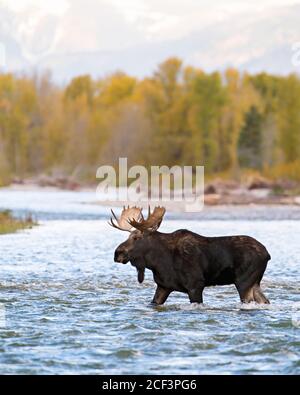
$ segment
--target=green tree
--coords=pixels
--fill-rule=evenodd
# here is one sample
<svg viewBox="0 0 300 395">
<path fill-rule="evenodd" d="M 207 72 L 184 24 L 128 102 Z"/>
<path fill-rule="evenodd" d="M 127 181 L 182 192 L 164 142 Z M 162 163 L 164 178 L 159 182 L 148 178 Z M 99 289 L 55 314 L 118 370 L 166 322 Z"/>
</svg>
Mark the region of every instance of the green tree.
<svg viewBox="0 0 300 395">
<path fill-rule="evenodd" d="M 221 114 L 221 110 L 225 102 L 226 98 L 225 91 L 222 85 L 220 73 L 213 73 L 208 75 L 203 73 L 197 73 L 192 83 L 190 97 L 190 105 L 188 113 L 188 124 L 191 131 L 191 135 L 189 143 L 189 148 L 193 156 L 193 164 L 204 164 L 208 172 L 212 172 L 220 169 L 220 164 L 219 160 L 222 149 L 219 139 L 219 126 Z"/>
<path fill-rule="evenodd" d="M 292 162 L 300 158 L 300 81 L 298 76 L 294 75 L 290 75 L 283 79 L 280 85 L 279 94 L 279 101 L 278 118 L 280 138 L 280 145 L 281 145 L 285 161 L 288 163 Z"/>
<path fill-rule="evenodd" d="M 245 118 L 244 125 L 241 131 L 239 138 L 238 153 L 240 165 L 245 168 L 250 168 L 261 169 L 262 165 L 262 117 L 255 106 L 251 106 L 249 111 L 245 114 Z"/>
</svg>

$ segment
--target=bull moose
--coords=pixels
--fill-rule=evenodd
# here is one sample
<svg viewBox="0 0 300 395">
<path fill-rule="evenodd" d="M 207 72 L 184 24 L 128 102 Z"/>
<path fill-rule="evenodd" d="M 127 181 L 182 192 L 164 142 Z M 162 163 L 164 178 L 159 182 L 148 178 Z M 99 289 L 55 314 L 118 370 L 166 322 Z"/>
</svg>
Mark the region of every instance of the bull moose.
<svg viewBox="0 0 300 395">
<path fill-rule="evenodd" d="M 118 246 L 114 255 L 114 261 L 125 264 L 129 262 L 137 269 L 139 283 L 143 282 L 145 269 L 151 270 L 157 287 L 152 303 L 158 305 L 164 304 L 171 292 L 176 291 L 188 294 L 191 303 L 203 303 L 203 288 L 210 286 L 235 284 L 241 300 L 243 303 L 255 302 L 266 305 L 269 301 L 262 292 L 260 284 L 268 262 L 271 258 L 265 247 L 259 242 L 250 236 L 205 237 L 184 229 L 178 230 L 171 233 L 165 233 L 157 232 L 166 211 L 164 207 L 157 207 L 151 212 L 149 207 L 148 218 L 144 218 L 141 208 L 133 207 L 124 208 L 119 219 L 111 209 L 114 218 L 110 218 L 110 225 L 120 230 L 130 232 L 129 238 Z"/>
</svg>

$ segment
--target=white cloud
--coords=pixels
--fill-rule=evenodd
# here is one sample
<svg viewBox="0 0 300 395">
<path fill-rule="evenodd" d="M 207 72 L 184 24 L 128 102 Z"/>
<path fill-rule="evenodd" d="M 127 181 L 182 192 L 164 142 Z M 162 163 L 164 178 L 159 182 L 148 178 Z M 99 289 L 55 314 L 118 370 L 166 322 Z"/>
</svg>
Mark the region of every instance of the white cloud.
<svg viewBox="0 0 300 395">
<path fill-rule="evenodd" d="M 12 0 L 14 1 L 8 0 L 1 0 L 0 5 L 2 4 L 9 9 L 13 11 L 18 12 L 23 11 L 29 8 L 37 8 L 47 14 L 50 13 L 50 14 L 61 15 L 66 11 L 69 6 L 69 0 Z"/>
<path fill-rule="evenodd" d="M 248 0 L 212 0 L 210 1 L 204 0 L 114 0 L 105 0 L 115 6 L 128 22 L 134 24 L 139 31 L 144 35 L 145 39 L 153 41 L 157 41 L 180 38 L 194 31 L 219 22 L 234 14 L 246 13 L 250 11 L 262 11 L 267 7 L 294 4 L 296 0 L 262 0 L 258 1 Z"/>
<path fill-rule="evenodd" d="M 242 42 L 237 42 L 238 37 L 250 15 L 255 24 L 260 17 L 272 19 L 272 7 L 292 5 L 298 0 L 263 0 L 257 1 L 247 0 L 189 0 L 14 0 L 0 0 L 1 23 L 0 28 L 0 41 L 5 39 L 9 47 L 7 53 L 16 52 L 15 59 L 24 59 L 33 66 L 50 58 L 55 59 L 78 54 L 79 59 L 78 63 L 85 62 L 82 53 L 106 52 L 102 54 L 97 54 L 97 59 L 108 56 L 110 52 L 121 51 L 126 58 L 126 49 L 138 46 L 139 54 L 145 48 L 159 48 L 157 53 L 177 54 L 194 64 L 202 64 L 211 67 L 231 59 L 235 60 L 237 64 L 242 64 L 253 56 L 259 57 L 265 48 L 257 46 L 251 48 Z M 269 35 L 271 42 L 268 49 L 274 45 L 273 41 L 285 43 L 293 37 L 297 40 L 298 29 L 293 26 L 289 29 L 289 22 L 286 29 L 277 29 L 273 26 Z M 188 36 L 192 38 L 194 32 L 201 36 L 201 31 L 209 32 L 200 45 L 196 39 L 188 51 L 179 48 L 175 40 Z M 220 25 L 224 35 L 217 40 L 222 43 L 221 48 L 216 48 L 205 56 L 205 47 L 206 39 L 212 40 L 209 45 L 211 49 L 216 45 L 213 38 Z M 254 35 L 257 43 L 265 36 L 263 28 Z M 115 59 L 111 68 L 119 67 L 123 60 Z M 161 49 L 158 43 L 168 41 L 168 48 Z M 289 15 L 284 19 L 290 21 L 294 17 Z M 231 34 L 228 38 L 223 37 L 230 30 Z M 284 17 L 284 11 L 277 13 Z M 132 58 L 134 51 L 128 52 Z M 136 59 L 138 64 L 144 59 Z M 238 20 L 243 24 L 237 27 Z M 275 22 L 281 26 L 281 20 Z M 16 53 L 20 50 L 22 56 Z"/>
<path fill-rule="evenodd" d="M 58 40 L 58 50 L 103 50 L 119 48 L 129 45 L 134 45 L 143 41 L 160 41 L 180 38 L 194 31 L 219 22 L 232 14 L 251 11 L 259 11 L 265 7 L 292 4 L 297 0 L 264 0 L 256 1 L 246 0 L 242 2 L 238 0 L 180 0 L 13 0 L 0 0 L 1 4 L 18 14 L 26 15 L 21 22 L 22 26 L 22 34 L 28 32 L 34 32 L 35 26 L 40 25 L 40 21 L 51 15 L 59 17 L 60 40 Z"/>
</svg>

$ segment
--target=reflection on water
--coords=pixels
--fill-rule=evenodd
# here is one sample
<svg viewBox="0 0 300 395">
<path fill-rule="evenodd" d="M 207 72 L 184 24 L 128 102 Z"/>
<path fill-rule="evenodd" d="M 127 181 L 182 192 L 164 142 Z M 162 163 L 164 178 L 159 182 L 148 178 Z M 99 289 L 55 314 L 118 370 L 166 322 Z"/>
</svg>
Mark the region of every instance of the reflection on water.
<svg viewBox="0 0 300 395">
<path fill-rule="evenodd" d="M 300 225 L 298 208 L 286 208 L 278 213 L 276 209 L 240 209 L 240 221 L 236 211 L 218 209 L 200 214 L 198 219 L 170 214 L 161 231 L 170 231 L 183 227 L 207 235 L 248 234 L 258 238 L 266 245 L 272 257 L 262 284 L 265 293 L 271 301 L 271 306 L 241 305 L 234 286 L 207 288 L 204 293 L 204 306 L 189 304 L 187 296 L 174 292 L 164 306 L 154 308 L 148 305 L 154 293 L 154 284 L 150 272 L 146 273 L 145 282 L 141 285 L 137 283 L 135 270 L 132 266 L 113 263 L 113 248 L 127 236 L 109 227 L 106 222 L 108 210 L 94 205 L 80 203 L 95 201 L 95 194 L 62 192 L 57 194 L 46 192 L 25 193 L 0 191 L 0 206 L 14 209 L 18 214 L 30 209 L 40 220 L 40 226 L 20 233 L 0 237 L 0 373 L 55 373 L 110 374 L 119 373 L 187 374 L 200 373 L 300 373 L 299 351 L 300 341 L 298 320 L 300 312 L 299 267 L 300 263 Z"/>
</svg>

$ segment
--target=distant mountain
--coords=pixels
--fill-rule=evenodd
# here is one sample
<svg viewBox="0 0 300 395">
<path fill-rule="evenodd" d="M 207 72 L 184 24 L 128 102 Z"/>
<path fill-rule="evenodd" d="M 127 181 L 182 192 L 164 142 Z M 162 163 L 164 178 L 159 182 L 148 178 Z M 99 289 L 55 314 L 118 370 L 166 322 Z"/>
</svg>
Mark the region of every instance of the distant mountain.
<svg viewBox="0 0 300 395">
<path fill-rule="evenodd" d="M 32 57 L 28 56 L 28 49 L 30 45 L 28 37 L 26 42 L 27 54 L 17 35 L 12 34 L 16 22 L 8 12 L 0 9 L 0 40 L 6 48 L 6 69 L 17 70 L 32 68 L 39 70 L 50 69 L 55 80 L 62 82 L 66 82 L 75 75 L 89 73 L 96 77 L 118 70 L 122 70 L 126 72 L 140 77 L 151 74 L 158 64 L 170 56 L 177 56 L 183 59 L 185 63 L 196 66 L 208 71 L 217 70 L 222 70 L 227 67 L 233 67 L 251 72 L 267 71 L 272 73 L 283 74 L 300 71 L 292 63 L 292 44 L 300 41 L 300 4 L 291 6 L 269 9 L 257 14 L 242 14 L 222 21 L 201 29 L 201 27 L 186 37 L 175 40 L 162 41 L 153 43 L 144 42 L 134 46 L 120 50 L 104 51 L 95 51 L 61 52 L 49 45 L 50 50 L 37 52 Z M 50 40 L 58 22 L 52 19 L 48 21 L 47 34 L 47 40 Z M 37 37 L 33 35 L 34 40 L 37 41 Z M 82 42 L 82 48 L 86 47 Z"/>
</svg>

